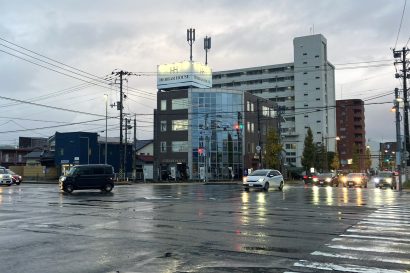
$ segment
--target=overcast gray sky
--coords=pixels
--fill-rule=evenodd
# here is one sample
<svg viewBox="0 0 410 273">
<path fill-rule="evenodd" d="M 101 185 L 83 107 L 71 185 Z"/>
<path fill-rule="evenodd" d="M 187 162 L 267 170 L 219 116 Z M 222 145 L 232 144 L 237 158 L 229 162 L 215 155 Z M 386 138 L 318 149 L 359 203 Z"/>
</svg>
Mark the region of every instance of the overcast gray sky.
<svg viewBox="0 0 410 273">
<path fill-rule="evenodd" d="M 118 100 L 118 93 L 106 83 L 84 87 L 93 75 L 104 76 L 117 69 L 140 73 L 145 72 L 142 76 L 129 76 L 125 112 L 138 114 L 138 139 L 152 138 L 152 115 L 156 97 L 156 77 L 154 73 L 158 64 L 180 61 L 189 59 L 189 48 L 186 41 L 186 29 L 192 27 L 196 29 L 196 40 L 193 50 L 194 60 L 204 62 L 203 39 L 206 35 L 212 37 L 212 48 L 209 54 L 209 64 L 214 71 L 274 64 L 293 61 L 293 38 L 310 34 L 314 24 L 314 32 L 324 34 L 328 42 L 328 58 L 336 67 L 336 99 L 363 98 L 367 103 L 392 102 L 394 87 L 400 87 L 400 82 L 393 77 L 395 72 L 391 50 L 395 45 L 404 4 L 404 0 L 275 1 L 270 0 L 250 1 L 239 0 L 223 1 L 189 1 L 185 0 L 153 1 L 124 0 L 120 2 L 110 1 L 10 1 L 0 0 L 0 38 L 80 70 L 73 70 L 76 74 L 40 61 L 53 62 L 40 56 L 33 59 L 16 51 L 34 55 L 0 39 L 0 107 L 0 144 L 15 144 L 19 136 L 50 136 L 56 131 L 64 132 L 85 130 L 99 132 L 105 130 L 105 120 L 85 124 L 54 128 L 18 131 L 100 119 L 101 117 L 53 109 L 11 101 L 5 98 L 29 101 L 35 103 L 84 112 L 105 115 L 104 93 L 109 95 L 109 105 Z M 395 140 L 394 114 L 389 111 L 393 103 L 366 105 L 366 138 L 375 141 Z M 396 48 L 402 48 L 410 37 L 410 6 L 407 6 Z M 109 136 L 118 136 L 118 121 L 109 120 Z M 345 63 L 380 61 L 359 66 L 380 65 L 376 67 L 358 68 L 359 64 L 345 65 Z M 118 116 L 117 109 L 109 107 L 108 116 Z M 390 94 L 376 99 L 368 100 L 377 95 L 383 95 Z M 27 59 L 44 67 L 33 64 L 18 57 Z M 62 73 L 43 68 L 47 67 Z"/>
</svg>

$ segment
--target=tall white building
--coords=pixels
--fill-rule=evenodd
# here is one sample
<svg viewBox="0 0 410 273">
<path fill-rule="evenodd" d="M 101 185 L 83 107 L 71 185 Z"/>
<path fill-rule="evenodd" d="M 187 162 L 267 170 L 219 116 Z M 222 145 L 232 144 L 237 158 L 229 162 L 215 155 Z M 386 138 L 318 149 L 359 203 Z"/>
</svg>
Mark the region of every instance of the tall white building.
<svg viewBox="0 0 410 273">
<path fill-rule="evenodd" d="M 335 79 L 334 74 L 334 67 L 327 59 L 327 40 L 323 35 L 318 34 L 298 37 L 293 40 L 294 52 L 294 63 L 288 63 L 213 72 L 213 88 L 229 88 L 246 91 L 275 102 L 283 109 L 282 114 L 281 133 L 283 145 L 286 151 L 286 161 L 291 166 L 301 167 L 301 160 L 307 128 L 311 128 L 315 142 L 319 144 L 324 143 L 329 151 L 335 151 L 336 143 Z"/>
</svg>

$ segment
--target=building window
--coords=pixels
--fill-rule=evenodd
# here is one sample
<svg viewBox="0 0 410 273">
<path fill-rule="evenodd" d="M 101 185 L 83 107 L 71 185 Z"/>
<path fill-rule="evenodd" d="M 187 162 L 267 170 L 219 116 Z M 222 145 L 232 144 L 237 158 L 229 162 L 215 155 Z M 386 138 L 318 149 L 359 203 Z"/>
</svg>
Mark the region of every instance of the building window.
<svg viewBox="0 0 410 273">
<path fill-rule="evenodd" d="M 303 62 L 303 64 L 307 64 L 307 62 Z"/>
<path fill-rule="evenodd" d="M 304 96 L 308 96 L 307 92 L 306 94 L 305 92 Z"/>
<path fill-rule="evenodd" d="M 22 162 L 22 155 L 20 153 L 18 156 L 18 162 Z"/>
<path fill-rule="evenodd" d="M 60 151 L 60 156 L 63 156 L 64 154 L 64 148 L 61 148 Z"/>
<path fill-rule="evenodd" d="M 319 55 L 315 55 L 315 58 L 319 58 Z"/>
<path fill-rule="evenodd" d="M 173 120 L 172 123 L 172 130 L 175 131 L 184 131 L 188 129 L 188 120 Z"/>
<path fill-rule="evenodd" d="M 167 142 L 163 141 L 161 142 L 160 143 L 160 151 L 161 153 L 165 153 L 167 151 L 166 147 L 166 143 Z"/>
<path fill-rule="evenodd" d="M 308 83 L 304 83 L 304 85 L 308 85 Z"/>
<path fill-rule="evenodd" d="M 303 53 L 303 56 L 306 56 L 307 54 L 308 53 Z"/>
<path fill-rule="evenodd" d="M 316 98 L 316 101 L 320 101 L 320 98 Z"/>
<path fill-rule="evenodd" d="M 252 103 L 250 104 L 251 108 L 250 111 L 253 112 L 254 112 L 254 103 Z"/>
<path fill-rule="evenodd" d="M 254 123 L 252 123 L 250 124 L 251 130 L 250 130 L 253 134 L 254 130 Z"/>
<path fill-rule="evenodd" d="M 172 152 L 188 152 L 188 146 L 187 141 L 173 141 L 172 144 Z"/>
<path fill-rule="evenodd" d="M 167 110 L 166 100 L 161 100 L 161 111 L 163 111 Z"/>
<path fill-rule="evenodd" d="M 317 86 L 316 90 L 320 90 L 319 86 L 318 88 Z"/>
<path fill-rule="evenodd" d="M 251 127 L 250 122 L 247 122 L 247 131 L 250 132 L 251 131 Z"/>
<path fill-rule="evenodd" d="M 320 79 L 320 77 L 318 76 L 314 77 L 317 79 Z"/>
<path fill-rule="evenodd" d="M 172 110 L 188 109 L 188 99 L 186 98 L 182 98 L 178 99 L 172 99 Z"/>
<path fill-rule="evenodd" d="M 295 150 L 296 148 L 296 144 L 287 144 L 285 145 L 286 149 L 290 149 Z"/>
<path fill-rule="evenodd" d="M 167 130 L 167 121 L 165 120 L 161 120 L 161 129 L 160 127 L 161 132 L 166 132 Z"/>
<path fill-rule="evenodd" d="M 307 72 L 302 73 L 305 74 L 305 75 L 309 73 Z"/>
<path fill-rule="evenodd" d="M 5 162 L 9 162 L 9 154 L 5 154 Z"/>
<path fill-rule="evenodd" d="M 246 111 L 250 111 L 251 108 L 250 103 L 251 105 L 250 101 L 247 101 L 247 104 Z"/>
</svg>

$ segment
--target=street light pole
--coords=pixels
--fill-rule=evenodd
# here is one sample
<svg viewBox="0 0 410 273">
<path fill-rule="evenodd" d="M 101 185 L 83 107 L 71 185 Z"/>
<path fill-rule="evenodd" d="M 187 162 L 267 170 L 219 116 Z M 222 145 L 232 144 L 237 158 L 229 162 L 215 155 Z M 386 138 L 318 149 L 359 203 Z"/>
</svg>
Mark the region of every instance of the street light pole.
<svg viewBox="0 0 410 273">
<path fill-rule="evenodd" d="M 105 100 L 105 164 L 107 164 L 107 153 L 108 155 L 107 146 L 107 128 L 108 128 L 107 124 L 107 120 L 108 104 L 108 95 L 106 94 L 104 94 Z"/>
</svg>

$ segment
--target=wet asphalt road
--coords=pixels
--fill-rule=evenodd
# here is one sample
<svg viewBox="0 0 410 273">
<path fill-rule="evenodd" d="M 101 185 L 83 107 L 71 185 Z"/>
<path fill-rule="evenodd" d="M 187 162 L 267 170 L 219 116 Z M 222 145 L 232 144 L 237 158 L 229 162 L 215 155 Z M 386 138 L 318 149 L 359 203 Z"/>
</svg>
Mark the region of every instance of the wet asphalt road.
<svg viewBox="0 0 410 273">
<path fill-rule="evenodd" d="M 323 187 L 286 186 L 284 192 L 274 191 L 264 192 L 254 191 L 244 193 L 239 185 L 219 185 L 183 184 L 163 185 L 146 184 L 123 186 L 117 186 L 112 193 L 108 194 L 97 191 L 76 191 L 72 194 L 61 193 L 56 185 L 25 185 L 0 188 L 0 272 L 194 272 L 321 272 L 398 273 L 410 269 L 410 193 L 376 189 L 352 189 Z"/>
</svg>

